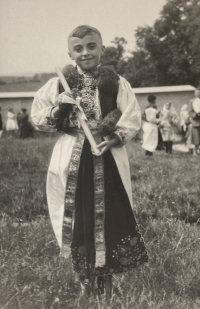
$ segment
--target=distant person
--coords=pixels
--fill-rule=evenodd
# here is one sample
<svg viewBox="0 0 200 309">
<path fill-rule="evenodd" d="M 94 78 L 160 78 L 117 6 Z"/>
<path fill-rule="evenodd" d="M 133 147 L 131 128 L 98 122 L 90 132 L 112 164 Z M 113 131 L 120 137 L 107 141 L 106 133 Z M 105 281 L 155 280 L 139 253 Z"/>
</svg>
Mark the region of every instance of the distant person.
<svg viewBox="0 0 200 309">
<path fill-rule="evenodd" d="M 184 138 L 188 130 L 188 126 L 190 122 L 189 118 L 190 118 L 188 110 L 188 108 L 187 104 L 185 104 L 181 107 L 180 114 L 180 122 L 181 134 L 182 134 Z"/>
<path fill-rule="evenodd" d="M 20 113 L 18 113 L 18 117 L 17 117 L 20 134 L 19 137 L 22 139 L 30 137 L 33 137 L 33 128 L 30 122 L 29 121 L 29 115 L 27 113 L 27 109 L 23 108 L 22 108 Z"/>
<path fill-rule="evenodd" d="M 143 125 L 143 133 L 144 131 L 143 138 L 143 142 L 142 146 L 146 151 L 146 156 L 152 156 L 154 151 L 156 150 L 158 143 L 158 125 L 160 121 L 159 118 L 159 113 L 157 109 L 156 102 L 156 96 L 154 95 L 149 95 L 148 98 L 149 105 L 146 107 L 143 115 L 142 118 L 144 122 Z"/>
<path fill-rule="evenodd" d="M 191 121 L 188 109 L 188 105 L 186 104 L 185 104 L 181 107 L 180 114 L 180 123 L 181 133 L 186 144 L 189 150 L 189 153 L 192 154 L 193 154 L 193 150 L 195 147 L 192 143 L 192 139 L 191 134 L 192 136 L 192 130 Z"/>
<path fill-rule="evenodd" d="M 6 130 L 7 131 L 11 133 L 11 134 L 15 134 L 15 133 L 19 128 L 17 123 L 15 114 L 13 110 L 13 108 L 10 108 L 7 114 Z"/>
<path fill-rule="evenodd" d="M 16 118 L 17 122 L 17 123 L 19 127 L 19 119 L 21 115 L 22 111 L 21 111 L 19 112 L 18 113 Z"/>
<path fill-rule="evenodd" d="M 189 150 L 190 155 L 191 154 L 194 154 L 195 145 L 193 144 L 192 143 L 192 127 L 191 120 L 188 126 L 188 129 L 186 135 L 186 144 Z"/>
<path fill-rule="evenodd" d="M 0 138 L 2 136 L 3 130 L 3 122 L 1 114 L 1 105 L 0 108 Z"/>
<path fill-rule="evenodd" d="M 196 156 L 200 145 L 200 86 L 198 87 L 197 87 L 194 93 L 194 97 L 195 96 L 189 103 L 189 108 L 188 106 L 189 112 L 189 114 L 191 118 L 191 141 L 195 146 L 193 150 L 193 155 Z"/>
<path fill-rule="evenodd" d="M 179 133 L 178 128 L 179 118 L 177 113 L 171 102 L 169 102 L 169 101 L 165 103 L 162 109 L 160 116 L 160 128 L 164 144 L 166 149 L 166 153 L 172 153 L 172 148 L 174 140 L 175 141 L 177 141 Z"/>
<path fill-rule="evenodd" d="M 3 130 L 3 124 L 1 112 L 1 106 L 0 109 L 0 138 L 2 136 Z"/>
</svg>

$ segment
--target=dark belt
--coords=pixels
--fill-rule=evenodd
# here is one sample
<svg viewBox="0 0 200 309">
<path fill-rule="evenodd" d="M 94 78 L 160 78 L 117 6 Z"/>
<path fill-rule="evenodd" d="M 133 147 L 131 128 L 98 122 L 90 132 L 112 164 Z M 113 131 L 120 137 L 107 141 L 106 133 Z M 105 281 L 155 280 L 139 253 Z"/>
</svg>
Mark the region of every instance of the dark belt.
<svg viewBox="0 0 200 309">
<path fill-rule="evenodd" d="M 69 135 L 73 136 L 77 136 L 78 132 L 84 133 L 83 132 L 83 130 L 78 128 L 72 127 L 65 127 L 63 130 L 63 132 Z M 99 137 L 99 131 L 95 129 L 91 129 L 91 132 L 93 136 L 97 136 L 98 135 Z"/>
<path fill-rule="evenodd" d="M 65 127 L 63 130 L 63 132 L 69 135 L 73 136 L 77 136 L 77 134 L 80 129 L 73 127 Z"/>
</svg>

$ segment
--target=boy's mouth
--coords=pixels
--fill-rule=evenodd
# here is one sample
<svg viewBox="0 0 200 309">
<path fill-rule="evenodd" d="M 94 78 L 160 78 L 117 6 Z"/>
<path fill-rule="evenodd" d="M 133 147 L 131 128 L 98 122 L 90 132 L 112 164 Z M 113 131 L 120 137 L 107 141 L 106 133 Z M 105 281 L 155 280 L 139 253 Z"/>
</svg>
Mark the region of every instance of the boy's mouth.
<svg viewBox="0 0 200 309">
<path fill-rule="evenodd" d="M 90 58 L 86 59 L 82 59 L 81 61 L 88 61 L 93 59 L 94 58 Z"/>
</svg>

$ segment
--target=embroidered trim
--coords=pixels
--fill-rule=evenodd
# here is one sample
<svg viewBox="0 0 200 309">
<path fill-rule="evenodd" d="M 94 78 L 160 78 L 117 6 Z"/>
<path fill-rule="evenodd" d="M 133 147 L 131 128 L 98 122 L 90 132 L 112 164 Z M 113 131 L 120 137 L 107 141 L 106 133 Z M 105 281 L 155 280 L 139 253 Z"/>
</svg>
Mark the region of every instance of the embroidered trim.
<svg viewBox="0 0 200 309">
<path fill-rule="evenodd" d="M 46 123 L 45 124 L 49 126 L 54 128 L 56 125 L 56 123 L 53 124 L 51 119 L 51 115 L 52 111 L 54 108 L 55 107 L 52 107 L 47 110 L 46 118 L 45 116 Z"/>
<path fill-rule="evenodd" d="M 136 225 L 137 236 L 132 237 L 129 235 L 121 240 L 121 243 L 117 245 L 117 249 L 113 251 L 113 258 L 114 260 L 119 262 L 122 266 L 136 265 L 137 267 L 140 263 L 140 260 L 144 260 L 147 261 L 148 257 L 146 249 L 145 250 L 141 250 L 141 248 L 145 248 L 143 238 L 142 238 L 138 228 L 138 225 Z M 132 254 L 130 257 L 130 253 Z"/>
<path fill-rule="evenodd" d="M 70 254 L 70 248 L 69 250 L 72 240 L 72 231 L 73 227 L 72 224 L 74 216 L 75 206 L 75 196 L 77 181 L 79 166 L 80 162 L 80 158 L 82 151 L 84 140 L 85 140 L 85 136 L 84 132 L 78 131 L 77 139 L 73 150 L 71 160 L 69 166 L 68 178 L 67 181 L 65 197 L 65 212 L 63 224 L 63 234 L 62 232 L 63 238 L 62 236 L 63 244 L 63 254 L 68 255 Z"/>
<path fill-rule="evenodd" d="M 126 135 L 124 130 L 120 129 L 116 129 L 113 133 L 118 139 L 120 142 L 119 148 L 120 147 L 121 147 L 125 145 L 126 143 L 126 138 L 125 140 Z"/>
<path fill-rule="evenodd" d="M 78 174 L 80 161 L 83 145 L 85 139 L 85 135 L 83 131 L 78 131 L 77 140 L 73 150 L 71 160 L 69 166 L 68 178 L 66 187 L 65 202 L 65 214 L 63 224 L 63 240 L 62 255 L 66 257 L 70 255 L 70 246 L 72 241 L 72 237 L 73 221 L 75 209 L 75 197 Z M 105 256 L 106 252 L 105 248 L 105 244 L 104 225 L 105 217 L 104 186 L 104 171 L 103 156 L 95 157 L 93 162 L 94 166 L 94 204 L 95 226 L 94 234 L 95 240 L 95 252 L 96 250 L 95 258 L 95 267 L 103 267 L 105 264 Z M 101 139 L 100 136 L 95 136 L 96 141 L 100 142 Z M 81 264 L 85 265 L 85 259 Z"/>
<path fill-rule="evenodd" d="M 105 264 L 105 254 L 106 250 L 105 245 L 105 233 L 104 229 L 105 217 L 105 200 L 104 191 L 105 193 L 104 184 L 104 165 L 103 156 L 95 156 L 93 157 L 94 167 L 94 195 L 95 217 L 95 250 L 96 252 L 95 267 L 103 267 Z M 97 144 L 98 143 L 102 140 L 98 137 L 95 137 L 96 140 L 98 138 Z"/>
<path fill-rule="evenodd" d="M 88 120 L 88 121 L 92 120 L 90 121 L 98 120 L 99 118 L 99 110 L 98 101 L 96 100 L 97 88 L 94 76 L 93 75 L 83 74 L 81 75 L 79 75 L 79 83 L 78 88 L 81 93 L 82 100 L 81 101 L 81 105 Z"/>
</svg>

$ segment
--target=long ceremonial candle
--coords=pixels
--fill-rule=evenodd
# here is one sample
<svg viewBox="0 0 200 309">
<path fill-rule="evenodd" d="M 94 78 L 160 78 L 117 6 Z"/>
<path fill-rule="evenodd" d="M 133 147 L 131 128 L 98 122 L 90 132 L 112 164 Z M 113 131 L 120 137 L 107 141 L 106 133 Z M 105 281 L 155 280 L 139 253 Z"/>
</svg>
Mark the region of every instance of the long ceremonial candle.
<svg viewBox="0 0 200 309">
<path fill-rule="evenodd" d="M 93 136 L 86 122 L 82 119 L 81 114 L 80 112 L 77 112 L 77 117 L 88 140 L 96 155 L 98 155 L 100 152 L 98 148 L 97 147 L 96 141 L 95 141 Z M 66 92 L 72 93 L 71 92 L 70 88 L 59 66 L 56 66 L 55 70 Z"/>
</svg>

